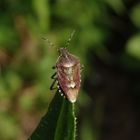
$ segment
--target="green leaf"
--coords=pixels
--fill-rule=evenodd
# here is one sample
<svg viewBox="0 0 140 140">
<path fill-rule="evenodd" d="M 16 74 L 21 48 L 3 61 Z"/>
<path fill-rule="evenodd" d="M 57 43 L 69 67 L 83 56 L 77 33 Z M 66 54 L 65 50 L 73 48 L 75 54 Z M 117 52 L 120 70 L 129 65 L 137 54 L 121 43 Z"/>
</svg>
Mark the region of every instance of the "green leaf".
<svg viewBox="0 0 140 140">
<path fill-rule="evenodd" d="M 126 51 L 127 53 L 135 58 L 140 60 L 140 34 L 138 34 L 134 36 L 129 39 L 126 45 Z"/>
<path fill-rule="evenodd" d="M 137 4 L 133 7 L 135 8 L 132 8 L 130 15 L 130 17 L 132 21 L 136 27 L 140 28 L 140 4 Z"/>
<path fill-rule="evenodd" d="M 74 104 L 71 103 L 62 97 L 61 97 L 59 92 L 56 92 L 56 94 L 50 105 L 47 113 L 41 120 L 38 126 L 31 136 L 28 140 L 75 140 L 76 124 L 74 109 Z"/>
</svg>

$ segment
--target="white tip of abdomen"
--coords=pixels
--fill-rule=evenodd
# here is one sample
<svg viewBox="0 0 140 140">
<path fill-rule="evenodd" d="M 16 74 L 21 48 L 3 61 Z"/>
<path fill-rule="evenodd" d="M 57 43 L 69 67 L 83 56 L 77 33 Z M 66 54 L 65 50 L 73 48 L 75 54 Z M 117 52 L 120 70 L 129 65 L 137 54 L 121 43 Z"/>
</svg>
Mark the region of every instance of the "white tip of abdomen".
<svg viewBox="0 0 140 140">
<path fill-rule="evenodd" d="M 70 99 L 68 100 L 72 103 L 75 103 L 76 101 L 76 99 Z"/>
</svg>

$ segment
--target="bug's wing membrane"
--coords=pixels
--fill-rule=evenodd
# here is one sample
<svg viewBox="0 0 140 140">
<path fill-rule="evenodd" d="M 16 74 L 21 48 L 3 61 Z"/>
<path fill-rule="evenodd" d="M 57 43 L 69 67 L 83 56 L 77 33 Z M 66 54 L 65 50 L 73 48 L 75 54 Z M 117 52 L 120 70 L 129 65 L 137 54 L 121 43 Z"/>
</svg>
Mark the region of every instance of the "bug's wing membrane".
<svg viewBox="0 0 140 140">
<path fill-rule="evenodd" d="M 73 88 L 69 88 L 67 93 L 67 97 L 73 104 L 76 100 L 78 95 L 78 93 L 80 86 L 80 67 L 78 63 L 77 65 L 73 66 L 73 82 L 75 83 L 75 87 Z"/>
</svg>

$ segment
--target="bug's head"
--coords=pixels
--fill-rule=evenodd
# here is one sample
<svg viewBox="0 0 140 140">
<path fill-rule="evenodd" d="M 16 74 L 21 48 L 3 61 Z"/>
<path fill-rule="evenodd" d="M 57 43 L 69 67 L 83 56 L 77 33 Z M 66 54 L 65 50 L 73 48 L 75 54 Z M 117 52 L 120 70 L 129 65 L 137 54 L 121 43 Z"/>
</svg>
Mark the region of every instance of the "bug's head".
<svg viewBox="0 0 140 140">
<path fill-rule="evenodd" d="M 60 56 L 64 56 L 68 54 L 68 52 L 66 48 L 59 48 L 58 51 Z"/>
</svg>

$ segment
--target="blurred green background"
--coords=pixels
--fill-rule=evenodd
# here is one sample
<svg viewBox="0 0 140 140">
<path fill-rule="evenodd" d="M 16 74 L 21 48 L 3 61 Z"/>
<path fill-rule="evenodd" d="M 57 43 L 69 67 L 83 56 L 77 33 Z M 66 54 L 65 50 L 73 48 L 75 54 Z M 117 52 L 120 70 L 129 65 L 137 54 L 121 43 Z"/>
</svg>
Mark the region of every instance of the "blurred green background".
<svg viewBox="0 0 140 140">
<path fill-rule="evenodd" d="M 1 0 L 0 3 L 0 140 L 26 140 L 37 125 L 41 117 L 47 110 L 49 104 L 54 95 L 49 89 L 52 82 L 50 77 L 54 72 L 51 67 L 54 66 L 58 56 L 57 47 L 64 47 L 73 29 L 77 30 L 68 49 L 72 53 L 78 56 L 84 65 L 84 69 L 82 73 L 82 85 L 76 105 L 78 121 L 77 128 L 77 140 L 136 140 L 140 139 L 140 108 L 140 22 L 140 0 L 28 0 Z M 56 47 L 52 47 L 41 37 L 45 37 L 55 44 Z"/>
</svg>

